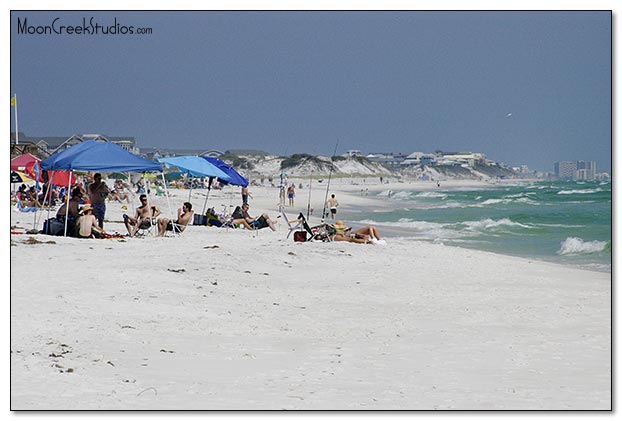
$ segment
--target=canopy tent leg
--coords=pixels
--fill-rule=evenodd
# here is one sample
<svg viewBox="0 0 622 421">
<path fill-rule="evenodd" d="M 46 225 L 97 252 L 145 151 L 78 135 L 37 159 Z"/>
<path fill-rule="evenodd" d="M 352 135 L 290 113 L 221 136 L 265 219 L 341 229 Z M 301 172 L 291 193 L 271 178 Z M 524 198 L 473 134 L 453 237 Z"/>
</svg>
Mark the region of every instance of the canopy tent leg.
<svg viewBox="0 0 622 421">
<path fill-rule="evenodd" d="M 211 190 L 211 186 L 213 181 L 213 177 L 209 177 L 208 187 L 208 191 L 205 199 L 203 208 L 202 215 L 205 215 L 206 208 L 209 196 Z"/>
<path fill-rule="evenodd" d="M 165 193 L 166 196 L 169 209 L 170 215 L 173 215 L 172 207 L 171 206 L 170 199 L 167 188 L 166 183 L 165 177 L 164 175 L 164 171 L 161 172 L 164 187 Z"/>
<path fill-rule="evenodd" d="M 73 172 L 71 170 L 69 173 L 67 190 L 66 193 L 67 202 L 65 220 L 64 233 L 65 238 L 67 235 L 68 222 L 69 204 L 69 200 L 71 199 L 70 194 L 71 180 Z"/>
</svg>

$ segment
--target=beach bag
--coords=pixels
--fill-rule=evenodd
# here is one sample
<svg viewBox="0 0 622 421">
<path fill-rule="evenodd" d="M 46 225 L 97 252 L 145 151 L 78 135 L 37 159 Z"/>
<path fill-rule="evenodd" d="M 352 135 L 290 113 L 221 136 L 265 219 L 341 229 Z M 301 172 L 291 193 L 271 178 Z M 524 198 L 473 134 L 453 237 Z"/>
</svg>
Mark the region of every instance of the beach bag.
<svg viewBox="0 0 622 421">
<path fill-rule="evenodd" d="M 305 231 L 295 231 L 293 237 L 295 242 L 306 242 L 307 238 L 307 232 Z"/>
<path fill-rule="evenodd" d="M 64 223 L 60 222 L 55 218 L 51 218 L 44 221 L 43 229 L 43 233 L 49 235 L 60 236 L 64 234 Z"/>
<path fill-rule="evenodd" d="M 194 214 L 193 219 L 193 225 L 207 225 L 207 217 L 206 215 Z"/>
</svg>

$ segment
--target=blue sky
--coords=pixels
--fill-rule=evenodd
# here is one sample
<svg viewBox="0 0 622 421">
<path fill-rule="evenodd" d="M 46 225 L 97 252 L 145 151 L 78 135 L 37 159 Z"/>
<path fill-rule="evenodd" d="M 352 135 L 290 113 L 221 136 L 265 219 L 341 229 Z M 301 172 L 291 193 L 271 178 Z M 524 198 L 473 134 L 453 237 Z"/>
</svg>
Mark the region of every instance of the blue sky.
<svg viewBox="0 0 622 421">
<path fill-rule="evenodd" d="M 492 159 L 511 165 L 527 164 L 532 169 L 552 171 L 555 160 L 597 160 L 598 171 L 611 171 L 611 16 L 609 12 L 464 12 L 386 11 L 364 12 L 29 12 L 11 12 L 11 94 L 18 95 L 19 129 L 30 136 L 59 136 L 88 133 L 135 137 L 140 147 L 169 147 L 207 149 L 258 149 L 284 155 L 300 152 L 330 155 L 339 140 L 338 154 L 354 148 L 364 152 L 463 151 L 483 152 Z M 93 16 L 93 23 L 141 28 L 152 28 L 152 34 L 116 35 L 18 34 L 18 18 L 34 28 L 50 25 L 81 26 Z"/>
</svg>

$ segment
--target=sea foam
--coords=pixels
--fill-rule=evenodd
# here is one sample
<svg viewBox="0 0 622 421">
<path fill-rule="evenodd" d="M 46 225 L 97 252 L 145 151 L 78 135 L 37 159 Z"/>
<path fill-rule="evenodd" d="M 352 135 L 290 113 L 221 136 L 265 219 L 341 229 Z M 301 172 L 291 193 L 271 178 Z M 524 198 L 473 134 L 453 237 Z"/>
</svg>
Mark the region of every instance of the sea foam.
<svg viewBox="0 0 622 421">
<path fill-rule="evenodd" d="M 579 238 L 575 237 L 567 237 L 561 244 L 560 250 L 558 251 L 558 255 L 584 254 L 588 254 L 604 251 L 606 249 L 608 242 L 604 241 L 585 241 Z"/>
<path fill-rule="evenodd" d="M 557 193 L 559 195 L 584 194 L 590 194 L 600 192 L 603 190 L 601 188 L 597 188 L 595 189 L 574 190 L 562 190 Z"/>
<path fill-rule="evenodd" d="M 503 227 L 512 227 L 531 228 L 530 226 L 515 222 L 507 218 L 503 218 L 498 220 L 488 218 L 483 220 L 475 221 L 467 221 L 462 223 L 472 230 L 486 230 L 495 229 Z"/>
</svg>

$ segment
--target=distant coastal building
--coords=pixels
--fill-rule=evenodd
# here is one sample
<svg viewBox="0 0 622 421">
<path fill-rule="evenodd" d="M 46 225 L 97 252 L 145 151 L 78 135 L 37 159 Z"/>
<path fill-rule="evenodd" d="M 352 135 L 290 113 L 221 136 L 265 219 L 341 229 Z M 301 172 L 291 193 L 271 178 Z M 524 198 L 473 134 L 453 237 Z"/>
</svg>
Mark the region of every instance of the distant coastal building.
<svg viewBox="0 0 622 421">
<path fill-rule="evenodd" d="M 406 157 L 401 163 L 400 165 L 403 166 L 429 165 L 433 165 L 436 161 L 436 154 L 428 154 L 421 152 L 414 152 Z"/>
<path fill-rule="evenodd" d="M 408 154 L 398 153 L 371 153 L 365 156 L 369 161 L 378 163 L 387 167 L 396 169 L 400 167 L 401 163 L 405 160 Z"/>
<path fill-rule="evenodd" d="M 486 164 L 487 160 L 485 155 L 481 153 L 463 152 L 451 152 L 435 151 L 437 165 L 465 165 L 472 168 L 479 164 Z"/>
<path fill-rule="evenodd" d="M 596 177 L 596 165 L 595 161 L 559 161 L 554 163 L 554 173 L 556 178 L 560 180 L 594 180 Z"/>
<path fill-rule="evenodd" d="M 16 141 L 15 132 L 10 132 L 11 150 L 11 157 L 17 156 L 26 153 L 30 153 L 40 158 L 44 158 L 58 152 L 66 149 L 76 144 L 90 139 L 110 142 L 118 145 L 129 152 L 136 154 L 140 153 L 139 149 L 137 148 L 135 138 L 128 136 L 119 136 L 113 137 L 100 134 L 87 134 L 67 136 L 26 136 L 24 132 L 19 132 Z"/>
</svg>

